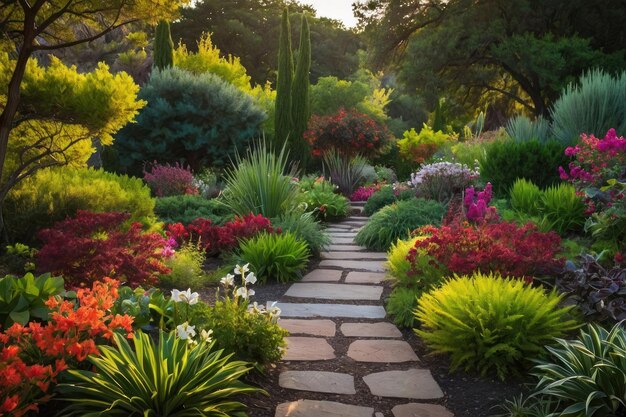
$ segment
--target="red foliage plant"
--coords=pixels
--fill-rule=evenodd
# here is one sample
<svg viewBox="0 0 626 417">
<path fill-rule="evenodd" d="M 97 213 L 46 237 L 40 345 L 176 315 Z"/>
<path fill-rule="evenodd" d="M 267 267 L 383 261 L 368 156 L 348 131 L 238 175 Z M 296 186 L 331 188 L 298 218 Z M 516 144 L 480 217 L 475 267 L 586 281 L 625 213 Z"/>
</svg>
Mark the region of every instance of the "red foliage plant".
<svg viewBox="0 0 626 417">
<path fill-rule="evenodd" d="M 76 217 L 59 222 L 49 229 L 44 229 L 38 233 L 43 246 L 37 254 L 37 266 L 40 271 L 50 272 L 55 275 L 62 275 L 71 287 L 79 287 L 88 285 L 103 276 L 107 276 L 125 281 L 127 285 L 134 286 L 157 283 L 158 274 L 166 274 L 171 272 L 163 262 L 163 251 L 166 246 L 166 240 L 157 233 L 144 233 L 141 223 L 132 223 L 127 229 L 123 226 L 130 216 L 125 213 L 94 213 L 87 211 L 78 211 Z"/>
<path fill-rule="evenodd" d="M 155 162 L 150 165 L 150 171 L 144 170 L 144 180 L 148 185 L 156 196 L 161 197 L 177 195 L 194 194 L 198 194 L 198 189 L 194 182 L 194 177 L 190 168 L 177 163 L 173 165 L 167 164 L 159 164 Z"/>
<path fill-rule="evenodd" d="M 503 276 L 518 277 L 531 281 L 533 277 L 558 271 L 562 268 L 564 260 L 558 256 L 561 246 L 560 236 L 553 232 L 545 233 L 539 232 L 534 224 L 530 223 L 520 227 L 513 223 L 504 222 L 498 223 L 484 223 L 475 227 L 466 223 L 460 224 L 459 222 L 437 228 L 432 226 L 426 226 L 418 229 L 418 234 L 428 236 L 424 239 L 417 241 L 407 258 L 411 264 L 413 273 L 419 273 L 416 258 L 424 253 L 432 258 L 431 264 L 451 274 L 468 275 L 475 271 L 484 273 L 497 272 Z"/>
<path fill-rule="evenodd" d="M 104 344 L 110 341 L 114 331 L 124 334 L 131 339 L 133 335 L 133 317 L 126 315 L 112 315 L 110 310 L 118 296 L 119 282 L 105 277 L 104 281 L 95 281 L 91 289 L 78 289 L 76 302 L 62 300 L 58 297 L 52 297 L 45 303 L 50 311 L 48 323 L 30 322 L 27 327 L 17 323 L 0 334 L 0 412 L 0 416 L 9 415 L 19 417 L 38 410 L 39 405 L 44 403 L 50 399 L 53 386 L 60 372 L 68 368 L 84 367 L 87 356 L 100 354 L 96 344 Z"/>
<path fill-rule="evenodd" d="M 179 244 L 188 241 L 199 242 L 209 255 L 214 255 L 234 249 L 237 245 L 239 240 L 250 238 L 263 231 L 270 233 L 281 232 L 280 228 L 275 230 L 272 226 L 270 220 L 259 214 L 257 216 L 251 213 L 243 217 L 235 216 L 234 220 L 226 223 L 222 226 L 212 224 L 211 220 L 202 218 L 194 220 L 192 223 L 186 226 L 180 223 L 171 224 L 167 226 L 167 233 L 168 237 L 173 239 Z"/>
</svg>

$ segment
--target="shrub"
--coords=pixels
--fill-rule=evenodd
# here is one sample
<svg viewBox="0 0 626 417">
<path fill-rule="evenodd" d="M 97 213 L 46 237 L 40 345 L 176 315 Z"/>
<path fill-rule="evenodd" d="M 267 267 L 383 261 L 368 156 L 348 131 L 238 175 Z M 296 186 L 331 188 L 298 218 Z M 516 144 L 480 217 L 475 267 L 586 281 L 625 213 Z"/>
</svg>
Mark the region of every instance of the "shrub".
<svg viewBox="0 0 626 417">
<path fill-rule="evenodd" d="M 375 185 L 368 186 L 364 186 L 360 187 L 353 192 L 350 196 L 350 201 L 357 202 L 366 201 L 375 193 L 379 190 L 379 187 Z"/>
<path fill-rule="evenodd" d="M 550 186 L 543 191 L 540 202 L 540 210 L 550 224 L 551 228 L 561 234 L 571 231 L 576 231 L 581 230 L 585 220 L 585 204 L 572 185 L 568 184 L 560 184 L 557 186 Z"/>
<path fill-rule="evenodd" d="M 328 116 L 312 116 L 309 122 L 308 130 L 303 135 L 311 146 L 313 156 L 319 157 L 332 150 L 345 157 L 353 157 L 357 155 L 363 155 L 367 157 L 373 157 L 380 153 L 390 140 L 391 136 L 384 125 L 379 124 L 368 116 L 355 110 L 346 110 L 342 108 L 335 114 Z"/>
<path fill-rule="evenodd" d="M 287 282 L 300 279 L 307 265 L 310 253 L 306 243 L 288 232 L 281 234 L 273 234 L 263 233 L 246 241 L 241 243 L 237 257 L 244 263 L 249 263 L 251 268 L 262 282 L 274 280 L 280 282 Z"/>
<path fill-rule="evenodd" d="M 279 154 L 275 154 L 263 144 L 259 144 L 253 149 L 248 149 L 247 158 L 243 159 L 237 154 L 234 164 L 226 170 L 225 178 L 226 186 L 223 195 L 223 201 L 232 212 L 241 216 L 251 213 L 260 214 L 268 218 L 280 216 L 289 209 L 297 197 L 297 187 L 293 181 L 294 175 L 287 175 L 287 165 L 288 157 L 284 147 Z"/>
<path fill-rule="evenodd" d="M 367 161 L 360 156 L 351 157 L 343 156 L 334 150 L 331 150 L 324 153 L 323 158 L 324 172 L 328 175 L 329 181 L 336 185 L 341 193 L 346 197 L 351 195 L 357 187 L 365 181 L 365 172 L 368 166 Z"/>
<path fill-rule="evenodd" d="M 181 163 L 176 163 L 172 165 L 168 164 L 159 164 L 155 162 L 149 165 L 150 170 L 148 172 L 144 167 L 144 181 L 147 183 L 154 194 L 159 197 L 174 196 L 192 194 L 198 194 L 198 189 L 194 184 L 194 176 L 189 167 L 184 167 Z"/>
<path fill-rule="evenodd" d="M 38 270 L 51 272 L 55 275 L 62 275 L 68 284 L 73 287 L 88 285 L 102 277 L 108 277 L 120 279 L 133 286 L 157 282 L 158 275 L 171 272 L 163 262 L 164 256 L 163 252 L 166 247 L 166 241 L 158 233 L 144 233 L 141 224 L 133 223 L 126 230 L 123 225 L 129 216 L 123 213 L 94 213 L 80 210 L 75 217 L 57 223 L 51 228 L 40 231 L 39 238 L 43 243 L 41 250 L 36 254 Z"/>
<path fill-rule="evenodd" d="M 399 283 L 406 283 L 411 269 L 411 264 L 407 258 L 410 250 L 414 247 L 416 242 L 421 237 L 412 237 L 408 239 L 399 239 L 394 243 L 391 246 L 387 254 L 387 260 L 386 265 L 390 275 Z"/>
<path fill-rule="evenodd" d="M 118 175 L 95 169 L 76 169 L 69 166 L 60 168 L 40 170 L 34 176 L 23 181 L 19 187 L 11 192 L 7 201 L 5 214 L 10 235 L 23 243 L 32 243 L 33 238 L 40 229 L 51 226 L 58 221 L 74 216 L 78 210 L 88 210 L 94 212 L 108 212 L 117 211 L 130 213 L 130 220 L 140 222 L 147 226 L 153 225 L 155 220 L 153 211 L 155 203 L 151 197 L 149 188 L 139 179 Z"/>
<path fill-rule="evenodd" d="M 364 207 L 364 212 L 367 216 L 371 216 L 382 208 L 399 200 L 407 200 L 415 197 L 414 190 L 395 191 L 392 186 L 383 186 L 368 199 Z"/>
<path fill-rule="evenodd" d="M 566 87 L 561 96 L 553 105 L 551 111 L 552 121 L 552 135 L 563 144 L 569 144 L 576 140 L 583 131 L 598 136 L 602 134 L 611 128 L 615 128 L 620 134 L 626 134 L 626 70 L 614 77 L 600 69 L 594 69 L 584 74 L 580 77 L 578 85 L 570 84 Z"/>
<path fill-rule="evenodd" d="M 382 182 L 386 183 L 391 184 L 397 181 L 398 179 L 393 169 L 385 166 L 377 165 L 374 167 L 377 175 L 377 182 Z"/>
<path fill-rule="evenodd" d="M 173 255 L 166 260 L 165 264 L 170 270 L 169 274 L 160 275 L 160 281 L 162 285 L 174 288 L 188 288 L 197 286 L 202 284 L 202 279 L 204 274 L 203 269 L 205 258 L 205 252 L 200 244 L 195 244 L 188 242 L 180 247 Z"/>
<path fill-rule="evenodd" d="M 539 213 L 539 209 L 542 193 L 541 189 L 532 182 L 522 178 L 515 181 L 510 191 L 510 205 L 512 209 L 530 215 L 536 215 Z"/>
<path fill-rule="evenodd" d="M 285 214 L 280 218 L 271 221 L 275 228 L 279 228 L 284 232 L 288 232 L 292 234 L 298 239 L 305 242 L 313 255 L 318 255 L 323 248 L 330 244 L 330 238 L 327 233 L 323 230 L 321 224 L 315 220 L 312 213 L 301 213 L 293 211 Z"/>
<path fill-rule="evenodd" d="M 598 240 L 601 245 L 611 248 L 614 255 L 621 255 L 620 252 L 626 249 L 626 182 L 618 182 L 614 180 L 608 180 L 609 185 L 602 189 L 613 197 L 614 201 L 610 207 L 600 212 L 594 213 L 587 221 L 585 225 L 585 230 L 591 232 L 593 238 Z"/>
<path fill-rule="evenodd" d="M 348 199 L 342 195 L 335 192 L 336 186 L 325 180 L 323 176 L 313 180 L 304 178 L 298 183 L 301 191 L 298 197 L 298 201 L 304 204 L 306 211 L 312 212 L 315 217 L 321 220 L 326 221 L 338 220 L 348 215 L 350 205 Z"/>
<path fill-rule="evenodd" d="M 139 97 L 149 103 L 140 111 L 135 123 L 128 124 L 118 133 L 115 146 L 119 151 L 121 165 L 137 172 L 145 161 L 159 160 L 163 162 L 185 161 L 193 170 L 198 171 L 204 166 L 225 166 L 237 150 L 241 150 L 258 133 L 261 123 L 267 118 L 263 111 L 256 106 L 250 97 L 216 75 L 208 73 L 193 74 L 179 68 L 173 67 L 160 71 L 153 71 L 149 81 L 140 91 Z"/>
<path fill-rule="evenodd" d="M 450 354 L 452 370 L 462 367 L 479 371 L 483 376 L 494 370 L 501 379 L 513 372 L 523 369 L 540 354 L 544 345 L 553 343 L 553 339 L 576 327 L 576 322 L 567 316 L 571 308 L 557 307 L 562 298 L 554 292 L 546 294 L 542 287 L 534 288 L 519 280 L 502 278 L 498 275 L 485 275 L 477 273 L 471 276 L 456 276 L 440 287 L 422 296 L 418 301 L 416 317 L 423 326 L 416 332 L 434 352 Z"/>
<path fill-rule="evenodd" d="M 416 164 L 422 164 L 433 156 L 437 150 L 448 144 L 457 141 L 455 137 L 440 131 L 436 132 L 425 124 L 418 134 L 413 128 L 403 133 L 403 139 L 398 141 L 399 152 L 401 157 Z"/>
<path fill-rule="evenodd" d="M 433 200 L 413 199 L 412 200 L 400 201 L 392 205 L 385 207 L 373 215 L 365 226 L 360 230 L 354 240 L 358 245 L 365 246 L 369 249 L 381 251 L 385 251 L 389 249 L 391 245 L 399 239 L 404 239 L 408 237 L 412 231 L 421 226 L 429 224 L 440 224 L 445 211 L 445 206 Z"/>
<path fill-rule="evenodd" d="M 417 306 L 417 299 L 422 295 L 422 289 L 411 287 L 395 287 L 388 298 L 385 308 L 388 314 L 393 317 L 394 323 L 398 326 L 406 328 L 413 328 L 415 320 L 414 317 L 414 312 Z"/>
<path fill-rule="evenodd" d="M 210 200 L 200 196 L 187 195 L 177 196 L 157 198 L 154 211 L 161 221 L 168 223 L 177 223 L 190 224 L 195 220 L 201 218 L 208 219 L 216 224 L 220 224 L 224 222 L 225 218 L 229 217 L 229 213 L 226 207 L 215 199 Z"/>
<path fill-rule="evenodd" d="M 114 336 L 116 347 L 102 347 L 102 356 L 88 358 L 97 372 L 85 371 L 69 371 L 70 382 L 59 385 L 58 390 L 62 395 L 60 400 L 71 403 L 61 411 L 64 416 L 79 416 L 101 414 L 118 416 L 156 414 L 161 413 L 174 416 L 195 413 L 201 415 L 207 410 L 218 415 L 236 415 L 245 411 L 247 406 L 233 399 L 233 397 L 262 391 L 238 380 L 250 371 L 251 367 L 245 362 L 231 361 L 229 356 L 223 356 L 221 350 L 214 351 L 214 343 L 201 342 L 196 345 L 191 345 L 173 332 L 166 334 L 160 332 L 158 342 L 154 342 L 149 335 L 138 332 L 132 346 L 118 334 Z"/>
<path fill-rule="evenodd" d="M 0 279 L 0 326 L 5 330 L 15 323 L 25 326 L 28 322 L 36 320 L 41 321 L 47 321 L 48 317 L 49 311 L 45 304 L 51 297 L 55 297 L 64 294 L 64 281 L 62 277 L 51 277 L 49 273 L 36 277 L 32 273 L 28 273 L 21 277 L 17 277 L 9 275 Z"/>
<path fill-rule="evenodd" d="M 481 223 L 488 221 L 496 220 L 498 216 L 496 207 L 492 206 L 488 206 L 492 199 L 492 187 L 491 183 L 487 183 L 483 191 L 476 192 L 473 186 L 466 189 L 463 201 L 463 205 L 465 210 L 465 216 L 470 222 L 477 223 Z"/>
<path fill-rule="evenodd" d="M 418 196 L 443 202 L 449 201 L 455 194 L 459 194 L 468 187 L 479 174 L 466 166 L 457 163 L 443 162 L 439 162 L 422 166 L 416 173 L 411 174 L 411 179 L 409 184 L 415 188 Z"/>
<path fill-rule="evenodd" d="M 556 415 L 617 416 L 626 411 L 626 362 L 624 352 L 626 352 L 626 332 L 622 323 L 618 323 L 609 332 L 598 325 L 589 325 L 586 331 L 581 329 L 580 336 L 575 340 L 567 340 L 557 339 L 558 347 L 546 347 L 551 355 L 550 360 L 545 360 L 532 371 L 540 380 L 534 391 L 536 395 L 540 395 L 555 400 L 551 410 Z"/>
<path fill-rule="evenodd" d="M 468 274 L 477 271 L 487 274 L 493 272 L 507 276 L 524 278 L 531 280 L 533 276 L 546 275 L 560 271 L 564 260 L 557 257 L 560 251 L 560 238 L 555 232 L 543 233 L 537 231 L 532 223 L 520 227 L 512 223 L 503 222 L 501 223 L 486 223 L 476 227 L 465 224 L 455 224 L 438 227 L 429 226 L 421 228 L 417 233 L 427 237 L 417 241 L 414 248 L 409 254 L 409 260 L 417 270 L 424 254 L 419 251 L 424 250 L 426 254 L 432 258 L 445 273 Z"/>
<path fill-rule="evenodd" d="M 525 116 L 521 115 L 512 118 L 507 122 L 506 129 L 509 136 L 514 140 L 518 142 L 524 142 L 534 140 L 543 143 L 547 142 L 550 134 L 550 122 L 541 116 L 534 120 L 532 120 Z"/>
<path fill-rule="evenodd" d="M 16 243 L 13 245 L 7 245 L 5 254 L 0 256 L 0 264 L 4 265 L 10 273 L 14 273 L 21 274 L 25 272 L 30 272 L 35 270 L 34 258 L 38 250 L 21 243 Z"/>
<path fill-rule="evenodd" d="M 220 193 L 221 189 L 218 180 L 218 175 L 216 171 L 209 169 L 204 168 L 200 173 L 195 173 L 194 177 L 193 184 L 198 190 L 199 195 L 205 198 L 210 199 L 217 197 Z"/>
<path fill-rule="evenodd" d="M 505 195 L 518 178 L 524 178 L 543 188 L 558 183 L 559 179 L 558 167 L 565 163 L 566 159 L 563 153 L 564 146 L 556 142 L 540 143 L 536 141 L 518 142 L 510 141 L 496 142 L 489 147 L 486 157 L 480 164 L 480 172 L 483 179 L 490 182 L 494 185 L 494 190 L 497 195 Z"/>
</svg>

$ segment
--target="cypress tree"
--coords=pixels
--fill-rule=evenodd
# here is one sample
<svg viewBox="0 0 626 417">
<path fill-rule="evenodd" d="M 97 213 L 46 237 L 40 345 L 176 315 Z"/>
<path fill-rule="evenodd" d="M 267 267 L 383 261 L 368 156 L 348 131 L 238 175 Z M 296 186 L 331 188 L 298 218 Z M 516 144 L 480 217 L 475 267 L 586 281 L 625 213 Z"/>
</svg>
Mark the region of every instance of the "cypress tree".
<svg viewBox="0 0 626 417">
<path fill-rule="evenodd" d="M 290 139 L 292 146 L 294 157 L 300 161 L 304 169 L 309 159 L 309 147 L 303 137 L 303 133 L 306 131 L 310 114 L 310 101 L 309 97 L 310 85 L 310 81 L 309 77 L 311 62 L 311 51 L 310 32 L 308 22 L 304 13 L 302 16 L 298 60 L 292 87 L 292 113 L 293 127 Z"/>
<path fill-rule="evenodd" d="M 289 136 L 292 126 L 291 97 L 291 88 L 293 77 L 294 66 L 291 45 L 291 34 L 289 20 L 288 9 L 285 8 L 282 15 L 281 31 L 279 41 L 278 64 L 275 110 L 275 138 L 277 149 L 280 149 Z"/>
<path fill-rule="evenodd" d="M 156 28 L 153 56 L 153 67 L 157 68 L 161 70 L 173 66 L 173 55 L 174 45 L 171 36 L 169 21 L 160 20 Z"/>
</svg>

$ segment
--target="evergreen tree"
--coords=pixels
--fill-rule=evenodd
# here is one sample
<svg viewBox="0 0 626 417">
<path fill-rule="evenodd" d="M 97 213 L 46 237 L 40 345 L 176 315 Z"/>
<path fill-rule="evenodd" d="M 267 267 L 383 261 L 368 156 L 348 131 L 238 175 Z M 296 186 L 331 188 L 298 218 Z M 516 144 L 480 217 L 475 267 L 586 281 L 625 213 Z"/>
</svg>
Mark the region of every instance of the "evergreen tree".
<svg viewBox="0 0 626 417">
<path fill-rule="evenodd" d="M 288 9 L 285 8 L 282 16 L 281 31 L 279 41 L 278 66 L 275 109 L 275 140 L 278 148 L 281 148 L 283 143 L 287 140 L 291 132 L 293 124 L 292 120 L 291 101 L 291 89 L 293 77 L 294 66 L 291 45 L 291 34 L 289 20 Z"/>
<path fill-rule="evenodd" d="M 173 66 L 173 55 L 174 45 L 171 36 L 169 22 L 162 20 L 157 24 L 154 44 L 153 63 L 154 68 L 161 70 Z"/>
<path fill-rule="evenodd" d="M 309 77 L 311 64 L 311 51 L 310 32 L 308 22 L 304 13 L 302 19 L 300 35 L 299 51 L 296 69 L 292 87 L 292 115 L 293 127 L 290 139 L 292 152 L 295 159 L 301 161 L 302 167 L 306 167 L 307 162 L 309 158 L 309 147 L 302 135 L 306 131 L 310 114 L 310 100 L 309 96 L 310 88 L 310 81 Z"/>
</svg>

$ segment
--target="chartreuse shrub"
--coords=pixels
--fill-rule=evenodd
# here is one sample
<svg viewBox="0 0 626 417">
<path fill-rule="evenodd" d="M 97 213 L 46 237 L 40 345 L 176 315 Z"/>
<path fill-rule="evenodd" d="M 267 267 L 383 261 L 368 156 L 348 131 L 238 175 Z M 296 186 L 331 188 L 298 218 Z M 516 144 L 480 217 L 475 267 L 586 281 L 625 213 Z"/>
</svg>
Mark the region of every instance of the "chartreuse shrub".
<svg viewBox="0 0 626 417">
<path fill-rule="evenodd" d="M 67 374 L 68 381 L 59 385 L 60 399 L 69 404 L 60 413 L 65 416 L 105 415 L 110 416 L 141 416 L 154 415 L 167 416 L 242 415 L 247 408 L 235 397 L 263 391 L 240 382 L 240 378 L 247 374 L 251 368 L 247 362 L 231 361 L 231 356 L 224 356 L 221 350 L 214 350 L 214 342 L 202 341 L 194 346 L 174 332 L 159 334 L 158 342 L 153 341 L 150 336 L 136 331 L 132 346 L 122 335 L 114 334 L 115 347 L 99 346 L 101 355 L 88 357 L 96 372 L 81 370 L 70 370 Z"/>
<path fill-rule="evenodd" d="M 79 209 L 95 212 L 126 212 L 130 214 L 130 220 L 140 222 L 148 227 L 155 224 L 154 208 L 155 203 L 150 194 L 150 189 L 139 179 L 107 172 L 100 169 L 78 169 L 70 167 L 39 170 L 33 177 L 25 180 L 9 194 L 5 207 L 6 218 L 11 220 L 7 224 L 10 236 L 24 243 L 30 243 L 38 230 L 52 225 L 56 222 L 75 215 Z"/>
<path fill-rule="evenodd" d="M 0 279 L 0 324 L 3 329 L 7 329 L 14 323 L 18 323 L 23 326 L 27 325 L 31 320 L 47 321 L 50 310 L 45 304 L 49 298 L 64 294 L 64 281 L 62 277 L 51 277 L 49 273 L 36 277 L 32 273 L 28 273 L 21 277 L 17 277 L 9 275 Z"/>
<path fill-rule="evenodd" d="M 456 142 L 456 137 L 440 131 L 435 131 L 425 124 L 418 134 L 414 128 L 403 133 L 403 138 L 398 141 L 399 152 L 401 157 L 416 164 L 421 164 L 430 159 L 440 147 Z"/>
<path fill-rule="evenodd" d="M 181 223 L 187 225 L 199 218 L 209 219 L 215 224 L 219 224 L 223 223 L 225 219 L 229 217 L 229 212 L 227 208 L 217 200 L 213 199 L 207 199 L 203 197 L 195 195 L 185 195 L 181 196 L 176 196 L 157 198 L 154 211 L 160 220 L 166 223 Z"/>
<path fill-rule="evenodd" d="M 262 233 L 240 244 L 239 252 L 237 256 L 242 262 L 250 264 L 250 268 L 257 276 L 262 283 L 273 280 L 280 282 L 286 282 L 300 279 L 307 265 L 310 256 L 310 252 L 306 242 L 297 238 L 294 234 L 288 232 L 280 234 L 274 234 Z"/>
<path fill-rule="evenodd" d="M 187 242 L 177 249 L 173 255 L 166 259 L 165 264 L 171 272 L 160 276 L 160 285 L 175 288 L 192 288 L 202 284 L 205 277 L 203 267 L 206 257 L 204 248 L 197 242 Z"/>
<path fill-rule="evenodd" d="M 420 199 L 410 199 L 412 200 L 401 201 L 385 207 L 373 215 L 362 229 L 357 234 L 355 241 L 358 245 L 365 246 L 369 249 L 381 251 L 386 251 L 394 243 L 399 239 L 407 238 L 411 232 L 421 226 L 428 225 L 439 225 L 445 212 L 445 206 L 437 201 Z"/>
<path fill-rule="evenodd" d="M 494 370 L 501 379 L 512 373 L 522 370 L 541 353 L 544 345 L 554 343 L 554 339 L 577 327 L 577 322 L 569 316 L 572 307 L 559 307 L 562 297 L 555 292 L 546 293 L 543 288 L 530 286 L 521 280 L 504 278 L 497 274 L 474 273 L 470 276 L 455 276 L 440 287 L 425 294 L 418 300 L 418 307 L 415 314 L 422 327 L 415 331 L 434 352 L 450 354 L 452 371 L 462 366 L 465 370 L 477 370 L 482 376 Z"/>
<path fill-rule="evenodd" d="M 330 244 L 330 236 L 323 230 L 321 225 L 310 212 L 301 213 L 295 210 L 285 214 L 281 217 L 277 219 L 272 219 L 272 224 L 276 229 L 280 228 L 284 232 L 288 232 L 292 234 L 298 239 L 304 241 L 307 245 L 312 254 L 318 254 L 326 246 Z"/>
</svg>

